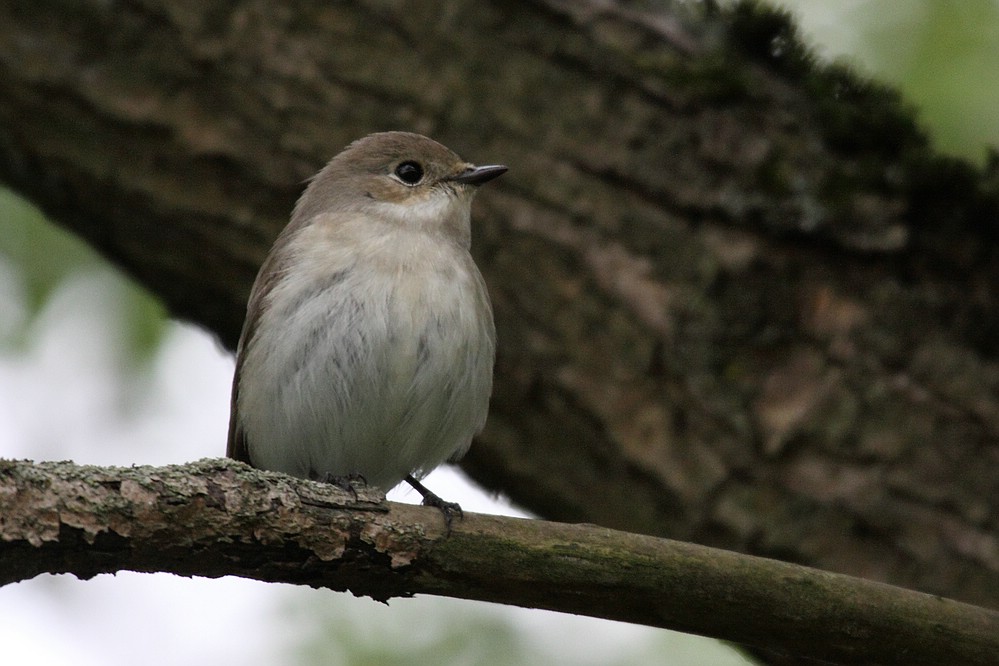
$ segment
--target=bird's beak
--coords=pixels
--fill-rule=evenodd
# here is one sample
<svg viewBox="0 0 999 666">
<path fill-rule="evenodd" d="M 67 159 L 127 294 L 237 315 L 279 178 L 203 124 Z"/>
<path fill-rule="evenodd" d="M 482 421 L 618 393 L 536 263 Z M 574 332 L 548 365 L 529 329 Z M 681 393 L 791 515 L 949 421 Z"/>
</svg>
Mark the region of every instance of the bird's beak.
<svg viewBox="0 0 999 666">
<path fill-rule="evenodd" d="M 508 167 L 501 165 L 487 165 L 483 166 L 471 166 L 460 173 L 452 177 L 451 180 L 457 182 L 477 186 L 485 183 L 501 175 L 507 171 Z"/>
</svg>

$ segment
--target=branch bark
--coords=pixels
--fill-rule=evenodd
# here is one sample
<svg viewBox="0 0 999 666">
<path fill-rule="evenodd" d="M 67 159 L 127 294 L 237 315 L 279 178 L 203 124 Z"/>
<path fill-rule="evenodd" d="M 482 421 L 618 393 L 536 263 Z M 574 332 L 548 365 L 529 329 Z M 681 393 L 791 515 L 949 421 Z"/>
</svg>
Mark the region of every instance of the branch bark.
<svg viewBox="0 0 999 666">
<path fill-rule="evenodd" d="M 999 651 L 999 613 L 928 595 L 776 561 L 597 527 L 469 514 L 447 536 L 438 510 L 388 502 L 376 490 L 361 490 L 356 497 L 333 486 L 260 471 L 224 458 L 171 467 L 99 468 L 71 464 L 0 461 L 0 583 L 6 584 L 47 572 L 70 573 L 82 578 L 123 570 L 217 577 L 228 575 L 347 591 L 381 600 L 424 593 L 535 607 L 675 629 L 838 663 L 921 664 L 992 664 Z"/>
<path fill-rule="evenodd" d="M 935 155 L 895 93 L 810 61 L 785 19 L 743 4 L 726 14 L 676 7 L 649 14 L 608 2 L 310 2 L 134 0 L 120 3 L 7 0 L 0 13 L 0 178 L 98 248 L 162 298 L 174 314 L 208 326 L 230 345 L 236 340 L 253 274 L 306 179 L 349 140 L 378 129 L 411 129 L 432 135 L 473 160 L 509 163 L 512 172 L 477 200 L 475 250 L 493 296 L 500 341 L 496 388 L 489 425 L 462 466 L 478 481 L 549 519 L 589 522 L 775 557 L 996 606 L 999 600 L 999 321 L 996 175 Z"/>
</svg>

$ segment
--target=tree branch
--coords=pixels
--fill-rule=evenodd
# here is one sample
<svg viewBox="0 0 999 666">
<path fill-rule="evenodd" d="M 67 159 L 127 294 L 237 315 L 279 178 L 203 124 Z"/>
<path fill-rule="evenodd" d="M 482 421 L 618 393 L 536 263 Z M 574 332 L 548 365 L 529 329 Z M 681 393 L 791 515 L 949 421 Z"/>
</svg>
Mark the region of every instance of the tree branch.
<svg viewBox="0 0 999 666">
<path fill-rule="evenodd" d="M 122 570 L 216 577 L 227 575 L 347 591 L 379 600 L 425 593 L 540 608 L 675 629 L 838 663 L 920 664 L 992 664 L 999 651 L 999 613 L 941 598 L 771 560 L 597 527 L 469 514 L 446 537 L 440 513 L 434 509 L 387 502 L 376 490 L 361 490 L 356 497 L 333 486 L 260 471 L 230 460 L 204 460 L 193 464 L 164 467 L 107 468 L 69 464 L 0 461 L 0 583 L 7 584 L 45 573 L 71 573 L 81 578 Z"/>
</svg>

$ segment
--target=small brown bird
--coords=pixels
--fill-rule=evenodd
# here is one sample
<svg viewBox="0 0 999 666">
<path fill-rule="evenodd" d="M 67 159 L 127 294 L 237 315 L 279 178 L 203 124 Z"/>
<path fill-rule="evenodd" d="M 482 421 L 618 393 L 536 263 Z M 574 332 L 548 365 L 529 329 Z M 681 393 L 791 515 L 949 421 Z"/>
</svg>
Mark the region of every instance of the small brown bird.
<svg viewBox="0 0 999 666">
<path fill-rule="evenodd" d="M 238 349 L 232 396 L 227 455 L 259 468 L 343 483 L 359 478 L 388 490 L 405 479 L 423 495 L 424 503 L 440 507 L 448 521 L 461 507 L 441 500 L 417 480 L 444 461 L 460 459 L 485 423 L 491 391 L 496 334 L 486 286 L 470 255 L 470 208 L 476 187 L 506 172 L 506 166 L 473 166 L 434 140 L 412 133 L 388 132 L 370 135 L 351 144 L 314 177 L 296 205 L 291 220 L 267 255 L 253 286 Z"/>
</svg>

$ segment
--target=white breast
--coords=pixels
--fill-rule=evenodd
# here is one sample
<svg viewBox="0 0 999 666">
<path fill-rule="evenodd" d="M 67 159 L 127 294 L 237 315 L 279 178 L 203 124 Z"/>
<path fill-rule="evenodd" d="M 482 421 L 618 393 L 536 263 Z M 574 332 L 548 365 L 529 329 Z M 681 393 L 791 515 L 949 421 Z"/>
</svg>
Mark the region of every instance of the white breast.
<svg viewBox="0 0 999 666">
<path fill-rule="evenodd" d="M 360 473 L 372 484 L 388 489 L 410 473 L 420 473 L 463 453 L 486 420 L 494 353 L 494 330 L 484 283 L 466 250 L 434 241 L 425 234 L 401 230 L 348 252 L 331 247 L 322 238 L 306 239 L 294 268 L 270 292 L 267 308 L 243 357 L 238 408 L 253 465 L 305 477 Z"/>
</svg>

